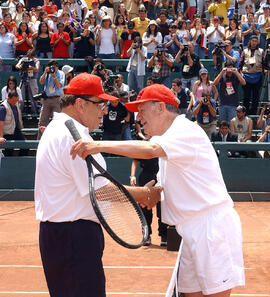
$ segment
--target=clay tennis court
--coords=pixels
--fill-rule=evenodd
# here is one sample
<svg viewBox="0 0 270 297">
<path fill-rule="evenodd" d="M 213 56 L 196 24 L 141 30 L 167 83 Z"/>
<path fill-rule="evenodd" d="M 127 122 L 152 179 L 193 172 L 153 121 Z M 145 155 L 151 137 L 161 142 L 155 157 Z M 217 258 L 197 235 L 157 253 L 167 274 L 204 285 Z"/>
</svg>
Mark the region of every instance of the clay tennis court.
<svg viewBox="0 0 270 297">
<path fill-rule="evenodd" d="M 49 296 L 41 264 L 38 243 L 38 231 L 39 225 L 35 218 L 33 202 L 2 202 L 0 204 L 0 297 L 26 296 L 28 297 Z M 103 261 L 104 263 L 107 282 L 107 296 L 164 296 L 167 288 L 176 258 L 177 252 L 168 251 L 164 248 L 159 247 L 160 242 L 157 233 L 157 220 L 154 219 L 152 242 L 151 247 L 143 247 L 137 250 L 129 250 L 120 246 L 105 234 L 106 243 Z M 244 254 L 246 270 L 246 286 L 233 289 L 232 296 L 253 296 L 270 297 L 270 202 L 239 202 L 234 204 L 242 219 L 244 238 Z"/>
</svg>

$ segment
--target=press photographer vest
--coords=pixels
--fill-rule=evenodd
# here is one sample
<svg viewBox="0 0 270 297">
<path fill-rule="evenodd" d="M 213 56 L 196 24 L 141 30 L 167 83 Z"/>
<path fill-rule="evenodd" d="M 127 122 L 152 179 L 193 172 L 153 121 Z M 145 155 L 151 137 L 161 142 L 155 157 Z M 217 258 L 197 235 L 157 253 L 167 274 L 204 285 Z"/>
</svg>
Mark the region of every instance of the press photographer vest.
<svg viewBox="0 0 270 297">
<path fill-rule="evenodd" d="M 3 135 L 7 135 L 6 134 L 10 135 L 14 134 L 14 133 L 16 126 L 15 120 L 12 109 L 11 108 L 7 100 L 6 100 L 1 103 L 5 108 L 6 110 L 6 115 L 5 120 L 3 126 Z M 22 117 L 20 109 L 17 102 L 17 104 L 15 106 L 17 107 L 18 113 L 18 128 L 21 129 L 23 128 Z"/>
<path fill-rule="evenodd" d="M 244 73 L 256 73 L 261 72 L 263 71 L 262 66 L 262 60 L 263 49 L 259 48 L 260 49 L 255 50 L 253 58 L 251 55 L 251 50 L 249 49 L 245 49 L 244 52 L 245 55 L 244 64 L 242 71 Z M 251 61 L 254 57 L 255 59 L 255 63 L 250 64 L 250 59 Z"/>
</svg>

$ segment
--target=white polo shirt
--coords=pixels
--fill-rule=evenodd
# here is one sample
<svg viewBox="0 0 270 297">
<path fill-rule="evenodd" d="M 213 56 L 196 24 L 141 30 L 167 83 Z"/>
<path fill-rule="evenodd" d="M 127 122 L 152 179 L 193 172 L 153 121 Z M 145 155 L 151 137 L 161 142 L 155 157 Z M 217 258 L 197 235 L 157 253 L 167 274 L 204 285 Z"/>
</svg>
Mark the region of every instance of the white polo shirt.
<svg viewBox="0 0 270 297">
<path fill-rule="evenodd" d="M 40 221 L 62 222 L 73 221 L 80 219 L 84 219 L 99 222 L 92 207 L 89 196 L 88 169 L 85 161 L 77 156 L 73 161 L 70 152 L 71 147 L 74 143 L 73 138 L 65 125 L 65 121 L 71 118 L 64 113 L 54 113 L 53 119 L 44 131 L 38 147 L 36 159 L 35 192 L 35 199 L 36 219 Z M 83 139 L 92 139 L 89 135 L 88 129 L 73 119 L 74 123 Z M 100 165 L 106 169 L 106 164 L 104 159 L 101 154 L 92 155 Z M 95 185 L 95 190 L 107 184 L 107 180 L 99 178 Z M 94 174 L 98 173 L 94 167 Z"/>
<path fill-rule="evenodd" d="M 211 43 L 217 43 L 219 41 L 223 41 L 223 39 L 221 35 L 220 36 L 219 32 L 215 31 L 208 39 L 208 42 Z M 208 34 L 212 31 L 214 30 L 214 25 L 212 25 L 207 28 L 206 34 Z M 225 30 L 223 26 L 219 25 L 218 26 L 218 30 L 224 34 L 225 34 Z"/>
<path fill-rule="evenodd" d="M 162 221 L 170 225 L 175 225 L 182 224 L 193 218 L 203 212 L 215 206 L 224 204 L 233 207 L 233 202 L 227 191 L 221 172 L 218 160 L 215 151 L 206 134 L 199 125 L 188 120 L 184 115 L 176 116 L 174 121 L 167 131 L 161 136 L 153 136 L 150 141 L 159 144 L 168 157 L 159 159 L 159 171 L 158 178 L 160 183 L 163 188 L 163 195 L 161 203 L 162 213 Z"/>
</svg>

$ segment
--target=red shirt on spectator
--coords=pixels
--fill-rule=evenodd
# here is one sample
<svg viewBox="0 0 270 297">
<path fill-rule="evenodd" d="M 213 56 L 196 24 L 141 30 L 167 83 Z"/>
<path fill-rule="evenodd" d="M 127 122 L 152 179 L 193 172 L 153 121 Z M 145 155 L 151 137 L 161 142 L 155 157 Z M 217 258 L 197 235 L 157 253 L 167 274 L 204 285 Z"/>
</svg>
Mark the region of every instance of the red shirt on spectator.
<svg viewBox="0 0 270 297">
<path fill-rule="evenodd" d="M 52 54 L 53 58 L 69 58 L 68 49 L 68 45 L 63 42 L 65 41 L 61 40 L 54 46 L 54 44 L 58 39 L 60 34 L 62 34 L 63 35 L 65 40 L 70 43 L 70 37 L 68 33 L 66 32 L 58 33 L 60 32 L 56 32 L 52 35 L 50 43 L 53 49 L 53 50 Z"/>
<path fill-rule="evenodd" d="M 53 4 L 51 8 L 51 6 L 44 6 L 43 4 L 42 9 L 46 11 L 48 15 L 55 14 L 53 13 L 57 12 L 58 8 L 57 10 L 57 5 Z M 54 12 L 53 10 L 54 8 Z"/>
<path fill-rule="evenodd" d="M 23 43 L 17 46 L 16 45 L 16 50 L 27 52 L 30 48 L 31 49 L 33 48 L 29 46 L 25 40 Z M 17 32 L 15 35 L 15 36 L 17 39 L 17 41 L 20 41 L 24 39 L 24 37 L 23 36 L 18 34 Z M 30 32 L 27 36 L 27 38 L 31 38 L 32 36 L 32 35 Z"/>
</svg>

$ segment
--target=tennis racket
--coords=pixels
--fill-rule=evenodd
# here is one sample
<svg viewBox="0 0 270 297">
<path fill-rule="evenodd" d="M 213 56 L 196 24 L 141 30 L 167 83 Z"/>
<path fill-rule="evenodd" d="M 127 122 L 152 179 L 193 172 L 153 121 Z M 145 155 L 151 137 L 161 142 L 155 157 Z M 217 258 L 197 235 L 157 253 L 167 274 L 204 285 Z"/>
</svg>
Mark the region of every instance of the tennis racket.
<svg viewBox="0 0 270 297">
<path fill-rule="evenodd" d="M 101 166 L 97 162 L 91 155 L 88 155 L 86 159 L 89 177 L 89 186 L 90 200 L 94 210 L 101 224 L 111 237 L 119 244 L 127 248 L 133 249 L 141 247 L 145 243 L 149 236 L 149 232 L 146 220 L 140 207 L 125 187 L 116 180 Z M 78 141 L 81 137 L 75 126 L 73 121 L 70 119 L 65 122 L 65 124 L 69 130 L 75 141 Z M 99 178 L 107 179 L 110 183 L 109 185 L 100 188 L 96 190 L 94 189 L 95 181 Z M 99 174 L 94 175 L 92 165 L 99 171 Z"/>
</svg>

